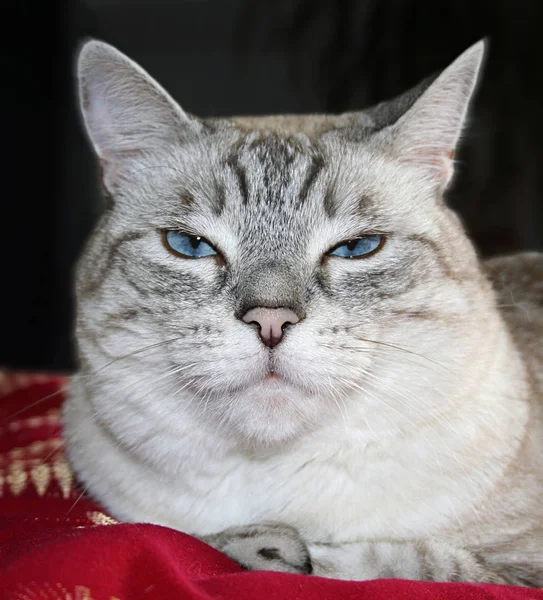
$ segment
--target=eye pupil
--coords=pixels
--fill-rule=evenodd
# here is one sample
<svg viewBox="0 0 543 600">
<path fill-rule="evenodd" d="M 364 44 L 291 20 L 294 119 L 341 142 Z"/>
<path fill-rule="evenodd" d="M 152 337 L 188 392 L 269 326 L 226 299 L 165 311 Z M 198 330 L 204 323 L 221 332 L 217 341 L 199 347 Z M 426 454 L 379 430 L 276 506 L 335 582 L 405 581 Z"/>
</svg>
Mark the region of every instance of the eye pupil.
<svg viewBox="0 0 543 600">
<path fill-rule="evenodd" d="M 201 242 L 201 238 L 198 236 L 190 236 L 189 240 L 193 248 L 195 249 L 199 246 Z"/>
<path fill-rule="evenodd" d="M 347 247 L 350 251 L 354 250 L 359 240 L 352 240 L 346 243 Z"/>
</svg>

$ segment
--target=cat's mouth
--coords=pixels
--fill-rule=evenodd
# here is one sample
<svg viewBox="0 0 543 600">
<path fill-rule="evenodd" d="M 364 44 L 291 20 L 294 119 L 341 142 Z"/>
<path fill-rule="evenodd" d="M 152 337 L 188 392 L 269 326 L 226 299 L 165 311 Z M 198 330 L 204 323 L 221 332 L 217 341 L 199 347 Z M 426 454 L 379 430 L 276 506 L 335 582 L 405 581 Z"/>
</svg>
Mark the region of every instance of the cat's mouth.
<svg viewBox="0 0 543 600">
<path fill-rule="evenodd" d="M 275 361 L 275 357 L 273 353 L 274 352 L 270 352 L 268 357 L 267 366 L 267 371 L 264 377 L 264 382 L 269 382 L 283 380 L 285 379 L 277 372 Z"/>
</svg>

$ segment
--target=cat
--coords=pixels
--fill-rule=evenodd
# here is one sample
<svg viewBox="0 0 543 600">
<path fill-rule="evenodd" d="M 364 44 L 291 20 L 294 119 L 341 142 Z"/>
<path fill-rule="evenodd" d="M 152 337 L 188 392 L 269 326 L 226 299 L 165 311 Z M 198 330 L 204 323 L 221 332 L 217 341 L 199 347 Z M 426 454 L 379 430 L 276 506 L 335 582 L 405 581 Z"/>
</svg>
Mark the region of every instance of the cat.
<svg viewBox="0 0 543 600">
<path fill-rule="evenodd" d="M 78 60 L 81 110 L 88 135 L 99 160 L 108 206 L 79 263 L 77 273 L 77 339 L 80 369 L 73 379 L 63 415 L 69 459 L 84 489 L 120 520 L 152 522 L 188 532 L 223 551 L 247 569 L 264 569 L 359 580 L 383 577 L 543 586 L 543 256 L 531 252 L 481 262 L 458 217 L 443 201 L 455 169 L 454 154 L 484 59 L 485 41 L 474 44 L 436 78 L 394 100 L 365 111 L 350 114 L 199 119 L 185 113 L 144 70 L 110 45 L 92 39 L 82 47 Z"/>
</svg>

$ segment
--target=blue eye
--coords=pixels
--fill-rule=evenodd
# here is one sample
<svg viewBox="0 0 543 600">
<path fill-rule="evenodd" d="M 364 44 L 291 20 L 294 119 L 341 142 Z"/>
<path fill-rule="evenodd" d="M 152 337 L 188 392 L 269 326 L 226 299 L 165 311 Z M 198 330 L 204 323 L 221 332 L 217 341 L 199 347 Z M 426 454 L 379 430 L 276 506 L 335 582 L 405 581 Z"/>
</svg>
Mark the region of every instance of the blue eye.
<svg viewBox="0 0 543 600">
<path fill-rule="evenodd" d="M 164 235 L 165 244 L 172 250 L 183 257 L 190 258 L 202 258 L 218 254 L 211 244 L 203 238 L 199 236 L 195 236 L 173 230 L 167 230 Z"/>
<path fill-rule="evenodd" d="M 355 258 L 359 258 L 368 256 L 381 248 L 385 240 L 384 236 L 380 235 L 368 235 L 360 238 L 348 241 L 337 246 L 329 252 L 329 255 L 350 259 Z"/>
</svg>

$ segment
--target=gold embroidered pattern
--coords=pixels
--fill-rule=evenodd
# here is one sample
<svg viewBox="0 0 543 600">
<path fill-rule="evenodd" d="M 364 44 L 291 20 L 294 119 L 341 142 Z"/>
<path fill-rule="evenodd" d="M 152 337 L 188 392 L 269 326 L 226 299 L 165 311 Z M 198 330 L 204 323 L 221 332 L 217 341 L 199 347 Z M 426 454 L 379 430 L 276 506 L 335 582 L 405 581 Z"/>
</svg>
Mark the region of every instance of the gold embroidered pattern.
<svg viewBox="0 0 543 600">
<path fill-rule="evenodd" d="M 35 486 L 37 492 L 39 496 L 43 496 L 48 487 L 51 480 L 51 469 L 49 465 L 44 463 L 34 466 L 31 470 L 30 475 L 31 479 Z"/>
<path fill-rule="evenodd" d="M 120 523 L 115 519 L 109 516 L 104 513 L 96 511 L 88 511 L 86 514 L 87 518 L 92 521 L 94 525 L 112 525 Z"/>
<path fill-rule="evenodd" d="M 52 466 L 53 472 L 62 492 L 63 498 L 68 498 L 72 490 L 73 478 L 73 474 L 68 463 L 63 455 L 59 455 L 54 461 Z"/>
<path fill-rule="evenodd" d="M 0 454 L 0 467 L 9 465 L 14 460 L 24 460 L 35 459 L 39 455 L 45 453 L 51 453 L 63 446 L 64 440 L 59 437 L 55 437 L 48 440 L 33 442 L 25 447 L 19 447 L 13 448 L 4 454 Z"/>
<path fill-rule="evenodd" d="M 26 486 L 28 475 L 24 468 L 24 464 L 23 461 L 17 460 L 9 465 L 8 472 L 6 479 L 12 494 L 16 496 L 22 493 Z"/>
<path fill-rule="evenodd" d="M 91 596 L 91 593 L 89 588 L 82 586 L 76 586 L 74 592 L 75 592 L 74 596 L 74 600 L 93 600 Z"/>
<path fill-rule="evenodd" d="M 7 492 L 17 496 L 28 489 L 29 483 L 33 486 L 40 497 L 48 492 L 53 481 L 57 482 L 63 498 L 68 499 L 76 487 L 74 476 L 62 451 L 63 442 L 62 438 L 58 437 L 43 441 L 35 441 L 25 447 L 14 448 L 6 453 L 0 455 L 0 498 Z"/>
<path fill-rule="evenodd" d="M 51 426 L 56 425 L 60 423 L 60 411 L 56 409 L 52 409 L 45 414 L 41 416 L 30 417 L 27 421 L 27 427 L 34 427 Z"/>
<path fill-rule="evenodd" d="M 15 448 L 9 451 L 9 456 L 14 459 L 22 459 L 24 455 L 24 451 L 23 448 Z"/>
<path fill-rule="evenodd" d="M 59 424 L 60 420 L 60 411 L 53 409 L 44 414 L 46 415 L 35 416 L 10 422 L 7 426 L 7 430 L 12 433 L 15 433 L 21 430 L 26 429 L 37 428 L 47 426 L 54 426 Z"/>
<path fill-rule="evenodd" d="M 67 587 L 60 583 L 54 585 L 47 582 L 39 583 L 33 581 L 26 584 L 18 584 L 14 600 L 94 600 L 91 589 L 85 586 L 75 586 L 72 593 Z M 109 596 L 109 600 L 121 600 L 117 597 Z"/>
</svg>

